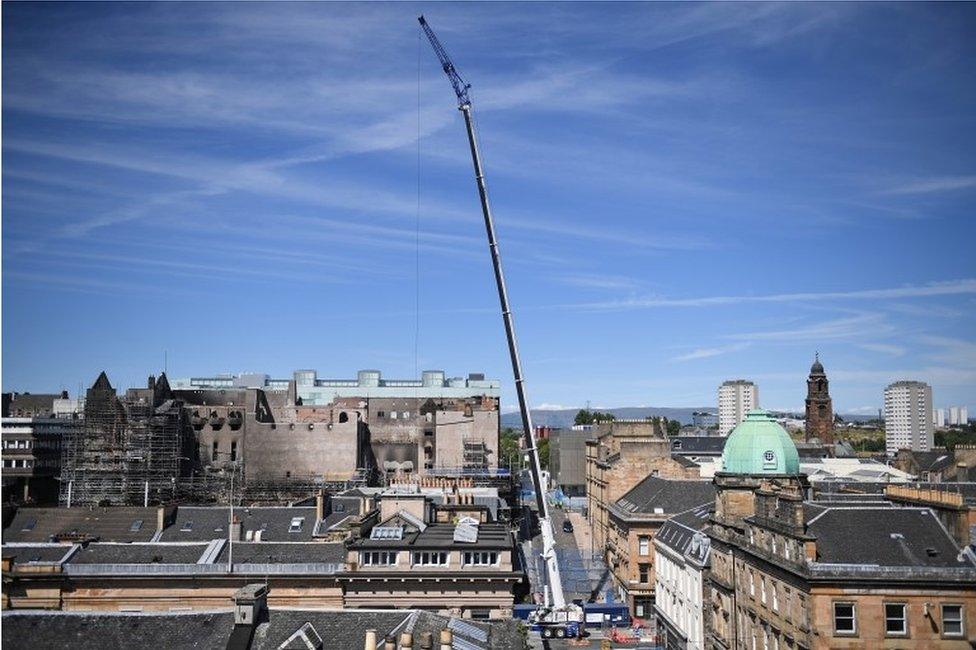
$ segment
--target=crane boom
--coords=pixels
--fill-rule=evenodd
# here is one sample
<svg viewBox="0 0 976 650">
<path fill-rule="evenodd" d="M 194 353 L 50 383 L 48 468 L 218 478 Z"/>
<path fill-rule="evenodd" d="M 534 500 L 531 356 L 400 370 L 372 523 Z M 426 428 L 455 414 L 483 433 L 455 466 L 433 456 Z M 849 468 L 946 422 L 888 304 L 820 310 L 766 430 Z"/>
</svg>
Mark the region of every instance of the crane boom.
<svg viewBox="0 0 976 650">
<path fill-rule="evenodd" d="M 424 18 L 420 16 L 418 20 L 440 61 L 443 70 L 451 82 L 458 100 L 458 109 L 463 113 L 479 193 L 510 356 L 526 445 L 530 458 L 530 471 L 534 485 L 543 545 L 542 556 L 545 562 L 549 592 L 554 610 L 564 610 L 566 605 L 558 563 L 555 551 L 555 539 L 541 476 L 541 467 L 535 435 L 528 406 L 515 333 L 486 184 L 474 127 L 471 102 L 468 92 L 470 87 L 459 74 L 446 51 Z"/>
</svg>

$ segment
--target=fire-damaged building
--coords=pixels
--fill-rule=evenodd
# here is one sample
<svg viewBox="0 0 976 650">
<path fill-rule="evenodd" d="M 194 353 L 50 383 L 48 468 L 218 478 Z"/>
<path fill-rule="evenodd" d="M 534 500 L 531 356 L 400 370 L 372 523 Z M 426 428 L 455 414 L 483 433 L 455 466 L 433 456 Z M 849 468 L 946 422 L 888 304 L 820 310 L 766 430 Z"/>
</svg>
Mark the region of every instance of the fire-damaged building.
<svg viewBox="0 0 976 650">
<path fill-rule="evenodd" d="M 498 467 L 500 382 L 472 373 L 466 378 L 447 378 L 442 371 L 424 371 L 420 380 L 384 380 L 378 370 L 360 370 L 356 379 L 319 379 L 313 370 L 298 370 L 289 381 L 255 374 L 174 380 L 177 395 L 192 407 L 192 422 L 200 443 L 200 458 L 203 465 L 219 466 L 243 460 L 250 478 L 268 478 L 314 474 L 345 478 L 357 470 L 375 471 L 382 474 L 419 473 L 490 472 Z"/>
<path fill-rule="evenodd" d="M 82 424 L 64 437 L 61 452 L 60 500 L 62 505 L 137 504 L 163 503 L 179 498 L 203 502 L 230 499 L 235 478 L 241 487 L 267 486 L 268 500 L 282 499 L 289 486 L 301 484 L 310 489 L 326 483 L 363 484 L 411 474 L 467 475 L 492 474 L 497 470 L 499 432 L 498 383 L 474 374 L 467 379 L 445 379 L 441 371 L 427 371 L 421 380 L 381 380 L 377 371 L 362 371 L 358 380 L 315 380 L 313 371 L 298 371 L 292 380 L 272 380 L 251 374 L 229 381 L 223 378 L 177 380 L 171 385 L 165 373 L 119 396 L 103 371 L 88 391 Z"/>
</svg>

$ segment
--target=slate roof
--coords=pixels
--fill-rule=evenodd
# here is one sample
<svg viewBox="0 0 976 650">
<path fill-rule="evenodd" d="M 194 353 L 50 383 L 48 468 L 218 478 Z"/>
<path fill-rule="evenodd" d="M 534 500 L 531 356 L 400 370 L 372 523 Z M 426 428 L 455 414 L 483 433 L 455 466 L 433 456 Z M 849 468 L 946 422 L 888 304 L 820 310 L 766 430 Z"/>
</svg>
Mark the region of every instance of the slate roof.
<svg viewBox="0 0 976 650">
<path fill-rule="evenodd" d="M 974 565 L 968 560 L 960 561 L 958 547 L 930 509 L 924 508 L 889 508 L 856 507 L 852 508 L 821 508 L 807 523 L 807 533 L 817 538 L 818 563 L 851 564 L 890 567 L 937 567 L 970 568 Z"/>
<path fill-rule="evenodd" d="M 300 543 L 234 542 L 233 547 L 233 564 L 266 564 L 345 563 L 345 546 L 341 543 L 328 543 L 316 542 Z M 224 546 L 214 563 L 219 564 L 227 562 L 230 550 L 228 544 Z"/>
<path fill-rule="evenodd" d="M 726 436 L 675 436 L 671 440 L 672 453 L 676 454 L 701 455 L 712 455 L 717 456 L 721 455 L 727 440 Z"/>
<path fill-rule="evenodd" d="M 943 449 L 928 451 L 909 451 L 915 462 L 918 466 L 920 472 L 930 471 L 928 472 L 941 471 L 953 465 L 955 457 L 954 452 Z"/>
<path fill-rule="evenodd" d="M 144 615 L 109 613 L 94 614 L 82 612 L 34 612 L 26 610 L 4 610 L 2 614 L 4 648 L 32 650 L 39 648 L 71 648 L 75 650 L 99 650 L 117 648 L 149 648 L 200 649 L 225 648 L 233 625 L 233 613 L 181 613 Z"/>
<path fill-rule="evenodd" d="M 364 549 L 397 548 L 445 550 L 449 549 L 466 550 L 507 550 L 513 548 L 513 539 L 506 524 L 488 522 L 479 524 L 477 542 L 455 542 L 454 537 L 455 525 L 443 523 L 429 523 L 424 531 L 404 532 L 403 540 L 387 539 L 375 539 L 363 538 L 352 543 L 351 548 Z"/>
<path fill-rule="evenodd" d="M 52 414 L 53 408 L 54 400 L 61 398 L 61 394 L 47 394 L 13 393 L 8 406 L 10 413 L 15 414 L 19 411 L 23 411 L 24 415 L 19 417 L 34 417 L 48 415 Z M 8 417 L 8 413 L 4 413 L 4 417 Z"/>
<path fill-rule="evenodd" d="M 655 542 L 659 542 L 682 556 L 689 551 L 694 535 L 704 529 L 708 524 L 709 515 L 714 509 L 714 503 L 706 503 L 672 517 L 660 529 L 655 536 Z"/>
<path fill-rule="evenodd" d="M 81 549 L 70 559 L 69 564 L 75 565 L 86 564 L 196 564 L 207 547 L 205 543 L 191 544 L 92 543 Z"/>
<path fill-rule="evenodd" d="M 5 647 L 32 650 L 39 647 L 68 647 L 81 650 L 159 647 L 162 639 L 167 649 L 226 648 L 234 626 L 232 612 L 135 614 L 6 610 L 2 614 Z M 421 634 L 431 633 L 436 648 L 440 631 L 454 623 L 455 619 L 417 610 L 331 610 L 270 609 L 267 621 L 258 624 L 251 640 L 251 650 L 302 649 L 308 648 L 299 638 L 285 645 L 296 631 L 307 623 L 328 650 L 362 650 L 367 629 L 376 629 L 380 644 L 386 635 L 413 632 L 414 647 L 419 647 Z M 524 647 L 517 623 L 510 621 L 486 623 L 463 620 L 463 627 L 455 629 L 455 647 L 491 650 L 506 650 Z"/>
<path fill-rule="evenodd" d="M 616 501 L 616 505 L 627 513 L 644 514 L 680 513 L 707 502 L 714 502 L 715 490 L 711 481 L 704 481 L 664 479 L 659 477 L 649 476 Z M 655 509 L 660 509 L 660 513 L 655 513 Z"/>
<path fill-rule="evenodd" d="M 312 507 L 255 507 L 251 508 L 235 507 L 234 515 L 241 520 L 243 536 L 249 530 L 255 531 L 263 528 L 262 541 L 311 541 L 316 519 L 316 509 Z M 212 506 L 179 506 L 174 523 L 165 529 L 160 537 L 160 541 L 208 541 L 213 539 L 228 538 L 229 508 Z M 290 523 L 294 517 L 304 517 L 305 521 L 299 532 L 289 532 Z"/>
<path fill-rule="evenodd" d="M 7 559 L 13 559 L 16 564 L 23 564 L 32 562 L 49 563 L 59 563 L 75 546 L 71 544 L 44 544 L 14 545 L 4 544 L 2 548 L 2 558 Z"/>
<path fill-rule="evenodd" d="M 672 459 L 676 461 L 680 465 L 684 467 L 691 468 L 698 467 L 699 464 L 687 457 L 678 453 L 672 453 Z"/>
<path fill-rule="evenodd" d="M 18 509 L 7 528 L 3 532 L 3 542 L 47 542 L 55 535 L 73 533 L 90 536 L 105 541 L 133 542 L 134 541 L 150 541 L 156 532 L 158 508 L 120 507 L 33 508 L 26 507 Z M 143 522 L 139 530 L 130 530 L 138 519 Z"/>
</svg>

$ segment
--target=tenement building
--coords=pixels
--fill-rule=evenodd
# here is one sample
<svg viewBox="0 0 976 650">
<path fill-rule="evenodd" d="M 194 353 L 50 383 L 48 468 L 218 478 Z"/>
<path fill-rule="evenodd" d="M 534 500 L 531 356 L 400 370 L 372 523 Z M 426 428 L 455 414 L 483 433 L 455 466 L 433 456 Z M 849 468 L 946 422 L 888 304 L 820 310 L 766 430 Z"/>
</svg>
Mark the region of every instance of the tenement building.
<svg viewBox="0 0 976 650">
<path fill-rule="evenodd" d="M 594 436 L 586 442 L 586 488 L 588 515 L 592 530 L 594 548 L 603 548 L 607 545 L 609 521 L 608 507 L 648 476 L 675 478 L 699 478 L 697 466 L 692 463 L 683 463 L 673 457 L 661 421 L 657 420 L 617 420 L 596 425 L 593 430 Z"/>
<path fill-rule="evenodd" d="M 707 646 L 717 648 L 873 648 L 877 647 L 968 648 L 976 620 L 976 561 L 970 546 L 959 546 L 930 507 L 897 506 L 891 503 L 809 501 L 807 478 L 800 473 L 796 448 L 785 431 L 763 411 L 756 410 L 732 432 L 723 454 L 722 470 L 715 475 L 716 509 L 708 530 L 711 560 L 705 611 Z"/>
<path fill-rule="evenodd" d="M 654 611 L 658 635 L 665 649 L 689 648 L 699 650 L 705 648 L 705 621 L 706 573 L 709 567 L 710 541 L 703 531 L 708 523 L 714 504 L 709 503 L 676 515 L 665 523 L 654 538 L 655 562 L 655 592 Z"/>
<path fill-rule="evenodd" d="M 607 508 L 608 524 L 606 550 L 606 562 L 612 573 L 619 598 L 628 604 L 633 615 L 642 619 L 651 619 L 654 613 L 656 556 L 654 545 L 656 537 L 671 517 L 695 507 L 712 507 L 715 491 L 710 481 L 667 479 L 652 475 L 647 477 Z"/>
<path fill-rule="evenodd" d="M 832 401 L 829 393 L 828 380 L 818 353 L 811 367 L 809 376 L 807 380 L 807 395 L 805 403 L 805 439 L 808 443 L 814 438 L 824 445 L 833 445 L 833 418 Z"/>
<path fill-rule="evenodd" d="M 3 531 L 3 608 L 128 613 L 211 611 L 232 606 L 236 591 L 255 581 L 266 586 L 268 606 L 319 609 L 420 609 L 461 618 L 511 618 L 513 603 L 528 590 L 509 526 L 498 519 L 497 495 L 459 480 L 436 488 L 420 482 L 387 489 L 355 489 L 336 495 L 320 494 L 314 506 L 233 508 L 205 506 L 18 508 Z"/>
</svg>

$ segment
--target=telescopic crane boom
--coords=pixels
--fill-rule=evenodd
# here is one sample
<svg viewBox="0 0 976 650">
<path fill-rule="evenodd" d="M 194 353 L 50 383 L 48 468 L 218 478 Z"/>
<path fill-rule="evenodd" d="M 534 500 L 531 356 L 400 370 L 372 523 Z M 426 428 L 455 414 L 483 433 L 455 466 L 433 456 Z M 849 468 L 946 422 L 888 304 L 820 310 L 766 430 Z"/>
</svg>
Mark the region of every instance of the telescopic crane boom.
<svg viewBox="0 0 976 650">
<path fill-rule="evenodd" d="M 545 562 L 549 594 L 552 600 L 550 609 L 548 599 L 536 622 L 543 626 L 543 634 L 549 636 L 547 630 L 559 636 L 576 636 L 579 628 L 575 625 L 582 619 L 582 610 L 576 605 L 566 604 L 559 567 L 555 551 L 555 539 L 541 476 L 541 468 L 537 445 L 525 394 L 525 389 L 515 333 L 492 215 L 473 121 L 472 104 L 468 93 L 470 86 L 458 73 L 446 50 L 430 27 L 422 14 L 418 20 L 457 96 L 458 108 L 463 113 L 479 193 L 513 372 L 526 446 L 530 457 L 530 470 L 535 490 L 543 546 L 542 557 Z"/>
</svg>

